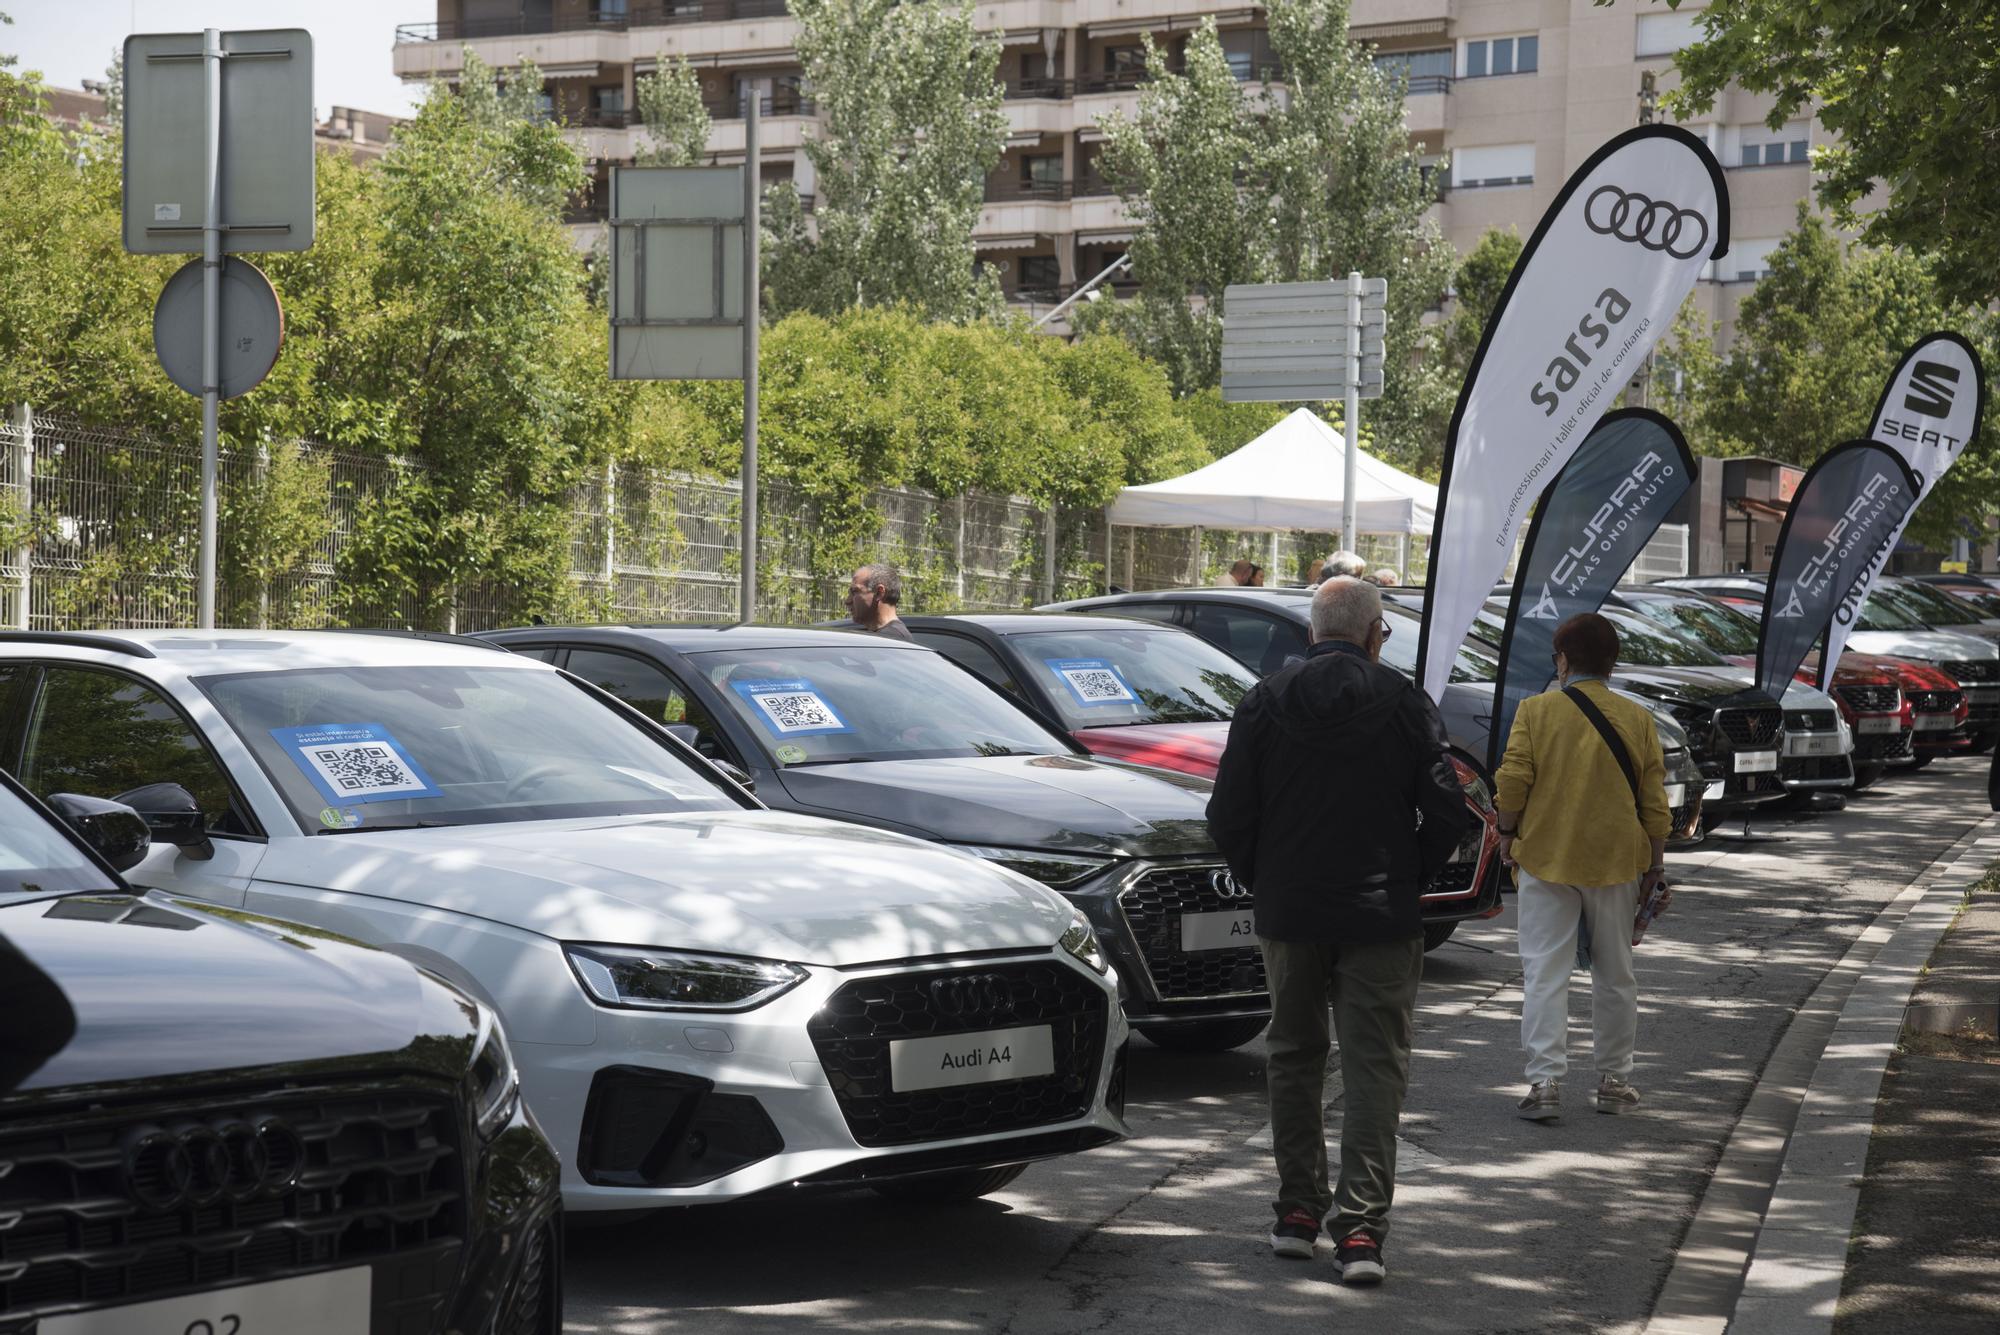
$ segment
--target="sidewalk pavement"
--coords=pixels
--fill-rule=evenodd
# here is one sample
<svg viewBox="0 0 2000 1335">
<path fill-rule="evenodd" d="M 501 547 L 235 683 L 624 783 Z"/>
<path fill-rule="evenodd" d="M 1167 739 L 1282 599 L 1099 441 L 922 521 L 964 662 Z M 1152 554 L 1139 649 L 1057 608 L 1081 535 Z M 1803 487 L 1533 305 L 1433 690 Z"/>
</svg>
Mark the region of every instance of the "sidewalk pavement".
<svg viewBox="0 0 2000 1335">
<path fill-rule="evenodd" d="M 1836 1322 L 1835 1335 L 1885 1335 L 1919 1330 L 1926 1335 L 1989 1335 L 2000 1328 L 2000 1136 L 2000 1042 L 1996 1042 L 1996 1021 L 2000 1021 L 2000 874 L 1981 879 L 1967 907 L 1940 944 L 1912 998 L 1899 1049 L 1888 1070 L 1877 1109 Z"/>
</svg>

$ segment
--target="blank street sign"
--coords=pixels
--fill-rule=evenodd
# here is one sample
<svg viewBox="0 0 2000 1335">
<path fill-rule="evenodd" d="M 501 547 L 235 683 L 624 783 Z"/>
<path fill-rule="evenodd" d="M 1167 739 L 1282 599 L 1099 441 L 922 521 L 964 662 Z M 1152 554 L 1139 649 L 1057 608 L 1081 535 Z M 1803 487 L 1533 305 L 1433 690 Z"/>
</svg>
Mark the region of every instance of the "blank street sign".
<svg viewBox="0 0 2000 1335">
<path fill-rule="evenodd" d="M 1221 368 L 1224 399 L 1284 401 L 1338 398 L 1348 393 L 1350 376 L 1347 281 L 1342 280 L 1301 283 L 1232 285 L 1226 289 Z M 1359 394 L 1367 399 L 1381 394 L 1386 320 L 1386 279 L 1376 278 L 1363 280 Z"/>
<path fill-rule="evenodd" d="M 614 168 L 611 185 L 611 374 L 614 379 L 742 379 L 744 370 L 743 325 L 744 190 L 741 167 Z"/>
</svg>

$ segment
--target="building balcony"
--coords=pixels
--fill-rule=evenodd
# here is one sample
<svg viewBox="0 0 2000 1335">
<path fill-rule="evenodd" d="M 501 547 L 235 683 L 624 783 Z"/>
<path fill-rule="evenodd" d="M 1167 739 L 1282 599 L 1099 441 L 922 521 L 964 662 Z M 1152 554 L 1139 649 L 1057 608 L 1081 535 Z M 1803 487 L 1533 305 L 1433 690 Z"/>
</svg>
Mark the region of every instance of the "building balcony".
<svg viewBox="0 0 2000 1335">
<path fill-rule="evenodd" d="M 586 31 L 622 32 L 640 28 L 787 16 L 786 0 L 671 0 L 667 2 L 609 6 L 579 13 L 526 14 L 490 19 L 403 24 L 396 29 L 395 42 L 399 45 L 438 42 L 459 42 L 484 38 Z"/>
<path fill-rule="evenodd" d="M 1065 100 L 1073 95 L 1075 81 L 1061 78 L 1015 79 L 1005 84 L 1003 96 L 1008 100 Z"/>
<path fill-rule="evenodd" d="M 1074 183 L 1069 181 L 1048 181 L 989 178 L 985 184 L 985 202 L 1048 201 L 1067 201 L 1074 194 Z"/>
<path fill-rule="evenodd" d="M 816 114 L 816 106 L 812 98 L 794 90 L 776 90 L 762 95 L 759 101 L 760 118 L 796 116 L 811 116 Z M 740 96 L 707 102 L 706 109 L 712 121 L 745 119 L 749 98 Z"/>
</svg>

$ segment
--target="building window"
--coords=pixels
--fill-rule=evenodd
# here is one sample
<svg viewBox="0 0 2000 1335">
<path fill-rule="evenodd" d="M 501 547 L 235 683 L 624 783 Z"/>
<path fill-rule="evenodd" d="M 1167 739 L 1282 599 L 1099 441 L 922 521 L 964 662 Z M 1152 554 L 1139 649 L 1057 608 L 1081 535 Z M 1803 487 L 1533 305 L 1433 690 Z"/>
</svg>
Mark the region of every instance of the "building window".
<svg viewBox="0 0 2000 1335">
<path fill-rule="evenodd" d="M 1453 149 L 1451 156 L 1452 188 L 1462 189 L 1532 184 L 1534 177 L 1534 144 L 1512 144 Z"/>
<path fill-rule="evenodd" d="M 1732 242 L 1729 252 L 1717 262 L 1722 282 L 1756 281 L 1771 275 L 1771 257 L 1782 242 L 1781 238 Z"/>
<path fill-rule="evenodd" d="M 1063 179 L 1063 160 L 1061 155 L 1039 155 L 1035 156 L 1024 156 L 1021 160 L 1023 182 L 1034 186 L 1045 187 L 1059 186 Z"/>
<path fill-rule="evenodd" d="M 1454 54 L 1451 49 L 1441 49 L 1378 54 L 1374 59 L 1375 66 L 1392 77 L 1400 73 L 1407 74 L 1409 93 L 1416 94 L 1448 91 L 1454 69 Z"/>
<path fill-rule="evenodd" d="M 600 114 L 619 114 L 625 110 L 625 98 L 622 86 L 600 86 L 591 88 L 591 109 Z"/>
<path fill-rule="evenodd" d="M 1234 29 L 1220 33 L 1220 40 L 1226 61 L 1238 82 L 1270 77 L 1275 65 L 1275 59 L 1269 45 L 1267 32 L 1259 29 Z"/>
<path fill-rule="evenodd" d="M 1028 256 L 1019 261 L 1019 289 L 1052 292 L 1061 285 L 1059 260 L 1053 256 Z"/>
<path fill-rule="evenodd" d="M 1807 124 L 1797 121 L 1775 132 L 1762 125 L 1743 128 L 1739 166 L 1751 167 L 1806 163 L 1809 159 L 1809 140 Z"/>
<path fill-rule="evenodd" d="M 1538 68 L 1538 35 L 1482 39 L 1464 42 L 1461 77 L 1471 78 L 1536 72 Z"/>
<path fill-rule="evenodd" d="M 1637 17 L 1635 55 L 1640 58 L 1674 55 L 1699 39 L 1698 28 L 1700 13 L 1683 13 L 1671 12 L 1644 14 Z"/>
<path fill-rule="evenodd" d="M 1137 45 L 1109 47 L 1103 51 L 1104 69 L 1106 73 L 1139 76 L 1143 76 L 1146 68 L 1144 47 Z"/>
<path fill-rule="evenodd" d="M 628 0 L 592 0 L 592 17 L 594 22 L 621 22 L 629 18 Z"/>
</svg>

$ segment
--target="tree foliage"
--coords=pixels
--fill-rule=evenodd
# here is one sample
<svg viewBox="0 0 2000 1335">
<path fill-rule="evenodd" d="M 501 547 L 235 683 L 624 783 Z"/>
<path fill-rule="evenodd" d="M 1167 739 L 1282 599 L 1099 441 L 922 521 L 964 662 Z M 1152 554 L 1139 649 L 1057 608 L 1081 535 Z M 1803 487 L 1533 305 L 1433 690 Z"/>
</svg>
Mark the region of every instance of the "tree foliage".
<svg viewBox="0 0 2000 1335">
<path fill-rule="evenodd" d="M 1670 103 L 1681 116 L 1706 112 L 1733 81 L 1752 91 L 1776 96 L 1767 122 L 1774 128 L 1802 115 L 1815 115 L 1833 138 L 1813 152 L 1817 198 L 1841 227 L 1860 227 L 1863 240 L 1878 248 L 1902 247 L 1933 258 L 1939 290 L 1952 301 L 1984 304 L 2000 296 L 2000 182 L 1991 169 L 1992 150 L 2000 138 L 2000 8 L 1990 3 L 1901 4 L 1870 0 L 1715 0 L 1699 15 L 1702 39 L 1676 57 L 1684 80 Z"/>
<path fill-rule="evenodd" d="M 684 57 L 663 58 L 655 73 L 638 79 L 635 95 L 649 143 L 635 154 L 635 166 L 679 166 L 699 164 L 706 154 L 711 122 L 701 94 L 698 78 Z"/>
<path fill-rule="evenodd" d="M 1224 290 L 1230 283 L 1329 279 L 1357 270 L 1389 281 L 1385 395 L 1366 409 L 1388 456 L 1405 467 L 1436 474 L 1455 383 L 1442 374 L 1424 314 L 1443 301 L 1455 256 L 1427 212 L 1436 199 L 1406 134 L 1402 77 L 1374 66 L 1371 50 L 1347 40 L 1349 0 L 1276 0 L 1266 8 L 1282 88 L 1247 87 L 1235 77 L 1211 20 L 1188 41 L 1181 70 L 1171 69 L 1160 49 L 1148 45 L 1149 84 L 1141 91 L 1138 118 L 1107 117 L 1104 171 L 1137 223 L 1130 252 L 1141 287 L 1137 300 L 1089 311 L 1081 322 L 1118 328 L 1166 367 L 1183 395 L 1219 383 Z"/>
<path fill-rule="evenodd" d="M 933 0 L 793 0 L 792 11 L 800 23 L 797 49 L 820 116 L 803 145 L 815 176 L 813 209 L 808 216 L 790 185 L 774 190 L 767 218 L 766 303 L 774 315 L 803 310 L 829 316 L 852 306 L 907 305 L 932 318 L 963 320 L 998 311 L 998 284 L 975 272 L 972 234 L 983 203 L 984 179 L 1000 158 L 1007 130 L 998 75 L 999 37 L 977 31 L 970 6 Z"/>
</svg>

